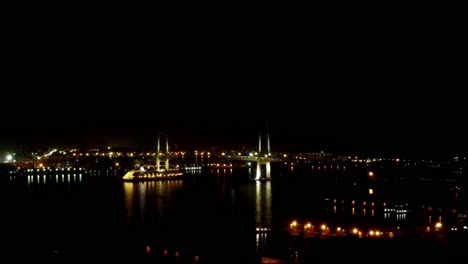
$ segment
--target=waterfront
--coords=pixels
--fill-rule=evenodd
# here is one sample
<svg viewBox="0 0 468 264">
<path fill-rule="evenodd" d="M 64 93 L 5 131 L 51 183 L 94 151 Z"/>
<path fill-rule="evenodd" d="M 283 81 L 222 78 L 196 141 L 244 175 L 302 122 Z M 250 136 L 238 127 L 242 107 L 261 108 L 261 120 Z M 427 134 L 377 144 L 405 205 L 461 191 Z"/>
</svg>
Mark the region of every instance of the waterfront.
<svg viewBox="0 0 468 264">
<path fill-rule="evenodd" d="M 203 260 L 258 260 L 260 255 L 286 259 L 295 256 L 299 259 L 320 259 L 328 257 L 324 249 L 339 249 L 341 254 L 332 254 L 332 258 L 345 260 L 349 256 L 362 257 L 374 254 L 414 259 L 446 259 L 450 255 L 462 253 L 446 244 L 452 227 L 458 226 L 457 234 L 464 234 L 463 228 L 466 224 L 467 204 L 465 195 L 466 181 L 463 174 L 428 168 L 389 168 L 343 165 L 295 165 L 275 164 L 272 169 L 273 181 L 251 182 L 252 169 L 247 167 L 229 168 L 207 168 L 187 174 L 183 181 L 123 182 L 120 175 L 107 172 L 98 173 L 33 175 L 13 178 L 3 177 L 1 187 L 2 225 L 6 232 L 1 238 L 4 246 L 1 253 L 4 258 L 70 257 L 125 259 L 145 258 L 147 245 L 155 255 L 167 249 L 172 255 L 177 251 L 183 258 L 190 259 L 197 255 Z M 325 224 L 330 227 L 348 229 L 357 227 L 363 230 L 399 227 L 403 232 L 397 243 L 389 239 L 357 239 L 350 237 L 329 239 L 323 238 L 307 238 L 299 246 L 297 237 L 289 237 L 289 224 L 294 220 L 303 223 L 310 222 L 317 226 Z M 407 248 L 415 241 L 427 245 L 427 251 L 421 252 Z M 433 227 L 439 220 L 445 227 L 440 233 L 426 232 L 428 226 Z M 257 233 L 255 228 L 268 228 L 272 231 Z M 375 175 L 368 177 L 371 170 Z M 390 252 L 386 249 L 399 250 Z"/>
</svg>

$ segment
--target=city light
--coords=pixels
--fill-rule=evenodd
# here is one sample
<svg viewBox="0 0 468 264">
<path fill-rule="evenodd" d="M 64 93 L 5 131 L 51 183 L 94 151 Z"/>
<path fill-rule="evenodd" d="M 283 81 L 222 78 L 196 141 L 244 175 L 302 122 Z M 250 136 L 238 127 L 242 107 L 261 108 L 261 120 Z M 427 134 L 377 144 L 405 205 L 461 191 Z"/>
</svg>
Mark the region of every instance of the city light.
<svg viewBox="0 0 468 264">
<path fill-rule="evenodd" d="M 9 153 L 6 157 L 6 161 L 9 162 L 13 160 L 13 156 L 10 154 Z"/>
<path fill-rule="evenodd" d="M 290 225 L 290 228 L 295 228 L 297 225 L 297 221 L 292 221 Z"/>
</svg>

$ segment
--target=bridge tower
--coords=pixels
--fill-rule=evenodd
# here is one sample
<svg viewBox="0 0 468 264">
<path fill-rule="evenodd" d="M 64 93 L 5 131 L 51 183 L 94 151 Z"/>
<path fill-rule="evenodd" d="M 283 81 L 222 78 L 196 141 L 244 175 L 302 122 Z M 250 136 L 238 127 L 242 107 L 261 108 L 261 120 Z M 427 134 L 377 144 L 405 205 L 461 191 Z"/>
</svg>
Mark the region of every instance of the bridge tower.
<svg viewBox="0 0 468 264">
<path fill-rule="evenodd" d="M 271 156 L 270 141 L 270 137 L 269 132 L 267 127 L 265 135 L 266 137 L 266 151 L 262 151 L 262 132 L 260 129 L 259 134 L 259 149 L 257 159 L 257 167 L 255 180 L 271 180 Z M 262 178 L 262 165 L 265 165 L 265 174 Z"/>
<path fill-rule="evenodd" d="M 167 134 L 163 134 L 165 137 L 165 142 L 166 146 L 164 155 L 165 159 L 164 161 L 165 163 L 165 170 L 169 170 L 169 147 L 168 138 Z M 162 134 L 160 133 L 158 134 L 157 143 L 156 162 L 156 169 L 159 170 L 160 170 L 160 162 L 160 139 Z"/>
</svg>

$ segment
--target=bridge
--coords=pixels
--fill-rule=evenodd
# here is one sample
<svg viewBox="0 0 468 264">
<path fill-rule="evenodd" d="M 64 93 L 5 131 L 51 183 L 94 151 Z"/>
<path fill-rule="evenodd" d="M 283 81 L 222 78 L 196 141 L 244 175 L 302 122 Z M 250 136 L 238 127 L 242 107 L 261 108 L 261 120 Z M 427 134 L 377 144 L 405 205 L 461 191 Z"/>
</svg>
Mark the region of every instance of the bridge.
<svg viewBox="0 0 468 264">
<path fill-rule="evenodd" d="M 168 138 L 167 134 L 163 133 L 159 133 L 158 135 L 157 142 L 156 162 L 156 169 L 159 171 L 161 168 L 161 158 L 165 159 L 164 160 L 164 166 L 166 171 L 170 170 L 169 169 L 169 159 L 177 156 L 173 155 L 171 155 L 169 151 L 169 145 Z M 161 135 L 164 135 L 165 139 L 165 152 L 163 153 L 161 153 Z"/>
<path fill-rule="evenodd" d="M 259 133 L 258 146 L 258 153 L 255 155 L 244 156 L 238 155 L 240 156 L 233 156 L 227 157 L 228 159 L 235 160 L 253 162 L 257 163 L 255 175 L 255 181 L 266 180 L 271 180 L 271 162 L 281 162 L 285 159 L 276 157 L 272 157 L 270 145 L 270 135 L 267 129 L 265 133 L 266 141 L 266 146 L 267 147 L 263 148 L 262 139 L 262 132 L 260 129 Z"/>
<path fill-rule="evenodd" d="M 270 157 L 252 156 L 228 156 L 227 159 L 235 160 L 239 161 L 243 161 L 256 162 L 259 160 L 262 162 L 268 162 L 266 161 L 275 162 L 281 162 L 285 160 L 282 158 L 274 157 Z"/>
</svg>

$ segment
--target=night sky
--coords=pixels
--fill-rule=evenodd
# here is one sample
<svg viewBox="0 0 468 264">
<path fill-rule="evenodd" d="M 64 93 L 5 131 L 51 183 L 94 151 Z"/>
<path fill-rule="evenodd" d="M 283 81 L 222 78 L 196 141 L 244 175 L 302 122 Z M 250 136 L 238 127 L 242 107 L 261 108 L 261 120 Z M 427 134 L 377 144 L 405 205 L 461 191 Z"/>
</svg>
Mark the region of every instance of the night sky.
<svg viewBox="0 0 468 264">
<path fill-rule="evenodd" d="M 58 20 L 48 19 L 35 23 L 18 19 L 9 22 L 6 42 L 2 53 L 3 75 L 0 152 L 20 147 L 66 146 L 120 145 L 151 149 L 158 131 L 168 131 L 172 142 L 182 148 L 197 148 L 205 146 L 255 146 L 259 130 L 268 119 L 274 151 L 320 151 L 378 153 L 413 155 L 449 155 L 467 152 L 464 99 L 459 87 L 466 87 L 465 73 L 460 64 L 466 56 L 461 35 L 437 23 L 404 25 L 389 22 L 377 25 L 370 23 L 323 23 L 301 30 L 280 25 L 273 30 L 256 29 L 244 30 L 230 26 L 221 30 L 212 26 L 199 28 L 189 24 L 142 26 L 137 23 L 111 23 L 107 20 L 89 21 L 83 18 L 69 19 L 64 16 Z"/>
</svg>

